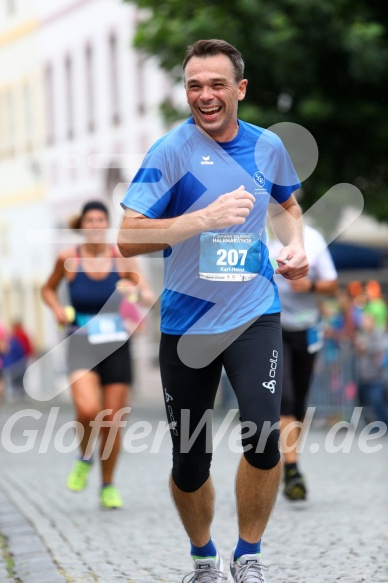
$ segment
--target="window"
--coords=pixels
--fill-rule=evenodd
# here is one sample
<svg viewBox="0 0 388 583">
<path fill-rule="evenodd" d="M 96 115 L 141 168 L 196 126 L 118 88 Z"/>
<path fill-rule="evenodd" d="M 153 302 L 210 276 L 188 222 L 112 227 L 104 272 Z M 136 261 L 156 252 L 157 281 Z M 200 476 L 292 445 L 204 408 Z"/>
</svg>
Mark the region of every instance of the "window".
<svg viewBox="0 0 388 583">
<path fill-rule="evenodd" d="M 33 90 L 31 82 L 27 82 L 23 89 L 24 106 L 25 124 L 25 143 L 27 151 L 31 150 L 33 145 L 34 134 L 33 119 L 34 121 L 33 110 Z"/>
<path fill-rule="evenodd" d="M 7 121 L 8 119 L 6 136 L 7 144 L 7 151 L 8 155 L 12 157 L 15 153 L 16 137 L 16 126 L 15 111 L 16 101 L 14 93 L 16 93 L 13 90 L 9 89 L 6 95 L 6 101 Z"/>
<path fill-rule="evenodd" d="M 136 61 L 135 74 L 137 94 L 137 111 L 139 115 L 144 115 L 145 111 L 145 90 L 144 67 L 144 58 L 138 51 L 136 54 Z"/>
<path fill-rule="evenodd" d="M 2 257 L 5 258 L 8 254 L 9 256 L 9 231 L 8 224 L 4 222 L 0 222 L 0 252 Z"/>
<path fill-rule="evenodd" d="M 6 157 L 7 153 L 7 129 L 6 106 L 6 96 L 5 92 L 0 92 L 0 157 L 2 158 Z"/>
<path fill-rule="evenodd" d="M 117 49 L 117 38 L 113 33 L 109 39 L 109 53 L 110 71 L 111 79 L 110 77 L 111 93 L 112 121 L 113 125 L 117 125 L 120 123 L 119 104 L 118 76 L 118 71 L 117 62 L 118 58 Z"/>
<path fill-rule="evenodd" d="M 45 71 L 45 88 L 46 110 L 46 119 L 47 131 L 46 140 L 48 145 L 53 144 L 55 139 L 54 118 L 54 102 L 53 79 L 53 71 L 51 65 L 47 65 Z"/>
<path fill-rule="evenodd" d="M 93 50 L 91 46 L 87 44 L 85 51 L 86 77 L 86 96 L 87 104 L 86 102 L 87 110 L 87 130 L 89 133 L 93 133 L 95 129 L 94 94 L 94 80 L 93 69 L 94 59 Z"/>
<path fill-rule="evenodd" d="M 6 319 L 6 321 L 10 319 L 12 314 L 12 305 L 11 296 L 12 298 L 11 289 L 11 283 L 8 281 L 4 281 L 6 282 L 2 282 L 2 302 L 1 300 L 2 306 L 2 312 Z"/>
<path fill-rule="evenodd" d="M 16 0 L 6 0 L 6 10 L 8 15 L 13 14 L 16 12 Z"/>
<path fill-rule="evenodd" d="M 68 56 L 65 60 L 65 87 L 66 106 L 67 112 L 66 110 L 67 138 L 71 141 L 74 137 L 74 122 L 73 99 L 73 68 L 72 59 Z"/>
<path fill-rule="evenodd" d="M 35 316 L 35 320 L 33 328 L 35 331 L 34 339 L 36 348 L 41 350 L 44 345 L 44 336 L 43 332 L 45 327 L 44 326 L 43 308 L 43 303 L 41 297 L 41 282 L 34 282 L 33 289 L 33 308 L 32 312 Z"/>
</svg>

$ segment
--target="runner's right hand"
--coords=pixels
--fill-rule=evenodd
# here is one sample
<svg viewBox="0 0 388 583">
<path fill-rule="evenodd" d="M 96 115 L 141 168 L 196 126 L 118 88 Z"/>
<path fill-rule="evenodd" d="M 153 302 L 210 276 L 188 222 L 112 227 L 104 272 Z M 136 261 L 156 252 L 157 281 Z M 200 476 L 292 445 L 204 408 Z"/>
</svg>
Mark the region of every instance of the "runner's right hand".
<svg viewBox="0 0 388 583">
<path fill-rule="evenodd" d="M 220 196 L 212 203 L 204 209 L 211 229 L 225 228 L 240 224 L 244 224 L 248 215 L 253 208 L 255 201 L 254 195 L 246 191 L 244 186 L 241 186 L 235 190 Z"/>
</svg>

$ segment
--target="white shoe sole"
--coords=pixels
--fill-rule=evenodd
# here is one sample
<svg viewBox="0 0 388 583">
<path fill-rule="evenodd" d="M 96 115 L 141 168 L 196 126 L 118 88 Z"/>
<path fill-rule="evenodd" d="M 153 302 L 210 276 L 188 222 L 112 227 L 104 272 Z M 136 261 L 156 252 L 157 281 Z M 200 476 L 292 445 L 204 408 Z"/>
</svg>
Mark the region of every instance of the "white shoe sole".
<svg viewBox="0 0 388 583">
<path fill-rule="evenodd" d="M 224 571 L 224 566 L 223 561 L 220 555 L 220 558 L 219 571 L 223 573 Z M 221 579 L 220 581 L 222 581 Z"/>
</svg>

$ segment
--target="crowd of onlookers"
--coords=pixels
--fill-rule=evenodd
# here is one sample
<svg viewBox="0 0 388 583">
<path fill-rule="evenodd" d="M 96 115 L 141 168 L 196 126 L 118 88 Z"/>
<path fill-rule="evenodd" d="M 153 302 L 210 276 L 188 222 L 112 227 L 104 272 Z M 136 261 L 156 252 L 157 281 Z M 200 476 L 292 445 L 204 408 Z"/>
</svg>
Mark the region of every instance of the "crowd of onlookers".
<svg viewBox="0 0 388 583">
<path fill-rule="evenodd" d="M 23 378 L 30 360 L 34 354 L 34 350 L 32 342 L 29 335 L 20 321 L 13 321 L 9 329 L 0 321 L 0 399 L 6 385 L 10 398 L 14 400 L 19 400 L 23 398 L 25 394 L 23 382 Z"/>
<path fill-rule="evenodd" d="M 379 283 L 374 280 L 364 283 L 355 281 L 341 287 L 335 298 L 323 299 L 321 304 L 324 335 L 324 343 L 317 368 L 321 368 L 320 391 L 342 392 L 346 397 L 350 397 L 353 403 L 364 407 L 371 420 L 378 420 L 388 424 L 388 306 Z M 33 343 L 20 321 L 14 321 L 8 329 L 0 320 L 0 397 L 6 385 L 9 397 L 15 401 L 24 397 L 23 377 L 29 362 L 34 354 Z"/>
<path fill-rule="evenodd" d="M 388 305 L 379 283 L 375 279 L 365 283 L 353 281 L 347 285 L 341 285 L 335 297 L 327 298 L 322 296 L 321 304 L 322 323 L 324 342 L 317 360 L 310 395 L 310 405 L 315 407 L 317 416 L 322 417 L 345 418 L 350 417 L 355 406 L 363 406 L 363 417 L 366 422 L 381 421 L 388 425 Z M 230 384 L 223 373 L 221 385 L 221 408 L 225 409 L 237 406 Z"/>
<path fill-rule="evenodd" d="M 345 384 L 354 385 L 355 394 L 354 398 L 355 404 L 365 407 L 371 420 L 384 421 L 388 426 L 388 306 L 379 283 L 373 279 L 364 284 L 358 281 L 353 281 L 345 287 L 341 288 L 335 299 L 322 301 L 322 315 L 325 340 L 321 359 L 327 367 L 327 376 L 333 375 L 331 382 L 342 384 L 337 390 L 346 390 Z M 347 377 L 345 382 L 343 372 L 337 367 L 343 362 L 342 355 L 345 351 L 347 355 Z"/>
</svg>

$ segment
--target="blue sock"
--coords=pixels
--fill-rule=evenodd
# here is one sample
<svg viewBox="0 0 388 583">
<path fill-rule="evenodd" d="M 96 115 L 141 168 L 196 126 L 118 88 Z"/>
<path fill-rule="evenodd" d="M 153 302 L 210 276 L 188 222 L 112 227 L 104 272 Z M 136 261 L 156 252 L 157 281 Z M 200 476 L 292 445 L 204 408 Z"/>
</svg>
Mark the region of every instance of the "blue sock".
<svg viewBox="0 0 388 583">
<path fill-rule="evenodd" d="M 111 482 L 107 483 L 102 483 L 101 489 L 103 489 L 111 485 Z"/>
<path fill-rule="evenodd" d="M 260 553 L 261 544 L 261 540 L 256 543 L 250 543 L 246 541 L 239 537 L 239 539 L 235 550 L 234 557 L 235 561 L 243 555 L 248 554 L 255 554 Z"/>
<path fill-rule="evenodd" d="M 91 457 L 87 459 L 85 458 L 81 455 L 80 455 L 78 459 L 81 461 L 85 462 L 86 463 L 91 464 L 93 463 L 93 459 Z"/>
<path fill-rule="evenodd" d="M 201 547 L 194 546 L 192 542 L 191 545 L 191 555 L 195 557 L 215 557 L 217 554 L 217 550 L 211 538 L 208 543 Z"/>
</svg>

